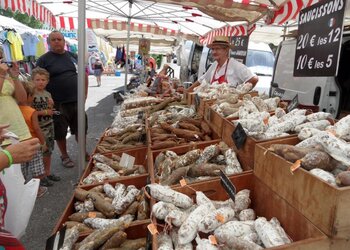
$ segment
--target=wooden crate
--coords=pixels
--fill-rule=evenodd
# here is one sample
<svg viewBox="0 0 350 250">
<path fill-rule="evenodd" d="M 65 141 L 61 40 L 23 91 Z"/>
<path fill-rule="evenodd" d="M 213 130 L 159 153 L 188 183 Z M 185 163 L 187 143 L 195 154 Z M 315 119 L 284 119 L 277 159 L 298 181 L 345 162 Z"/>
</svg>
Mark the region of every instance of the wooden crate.
<svg viewBox="0 0 350 250">
<path fill-rule="evenodd" d="M 223 122 L 222 135 L 223 141 L 231 147 L 233 147 L 237 150 L 237 154 L 238 158 L 241 163 L 242 164 L 253 169 L 254 169 L 254 157 L 255 145 L 258 144 L 266 142 L 272 142 L 277 141 L 281 139 L 281 137 L 272 139 L 264 140 L 258 140 L 248 136 L 245 143 L 242 148 L 238 149 L 236 148 L 235 143 L 234 143 L 232 138 L 232 134 L 235 128 L 235 127 L 231 121 L 232 120 L 224 119 Z M 297 134 L 293 134 L 282 138 L 297 138 Z"/>
<path fill-rule="evenodd" d="M 194 143 L 197 144 L 205 143 L 213 141 L 220 139 L 221 139 L 221 135 L 218 135 L 213 129 L 208 122 L 204 120 L 205 124 L 206 122 L 211 129 L 212 131 L 212 133 L 210 137 L 213 139 L 209 141 L 200 141 L 186 142 L 176 145 L 179 146 L 183 146 Z M 149 148 L 152 149 L 152 140 L 149 125 L 147 125 L 146 130 L 147 132 L 148 130 L 147 137 L 148 135 L 147 141 L 149 141 Z"/>
<path fill-rule="evenodd" d="M 206 120 L 213 130 L 216 133 L 221 137 L 222 137 L 223 123 L 225 119 L 224 117 L 213 109 L 212 109 L 211 105 L 207 104 L 205 110 L 204 115 L 204 119 Z"/>
<path fill-rule="evenodd" d="M 200 98 L 200 100 L 199 105 L 197 109 L 197 113 L 201 116 L 204 116 L 206 107 L 209 106 L 209 107 L 215 103 L 216 99 L 209 99 L 209 100 L 202 98 Z"/>
<path fill-rule="evenodd" d="M 329 249 L 329 241 L 326 235 L 325 235 L 299 212 L 299 211 L 294 208 L 285 200 L 279 196 L 260 180 L 251 173 L 230 177 L 230 179 L 237 189 L 238 190 L 247 189 L 251 190 L 251 198 L 252 202 L 251 206 L 255 211 L 258 216 L 263 216 L 270 220 L 273 216 L 278 219 L 288 235 L 293 239 L 293 243 L 277 247 L 271 248 L 277 250 L 285 249 L 306 250 L 324 250 Z M 220 184 L 220 180 L 213 180 L 202 183 L 196 183 L 188 185 L 192 188 L 186 187 L 182 187 L 174 188 L 175 190 L 188 195 L 191 197 L 195 197 L 195 190 L 204 192 L 210 199 L 217 200 L 224 200 L 228 199 L 228 195 Z M 152 249 L 156 250 L 158 248 L 156 237 L 153 237 L 153 244 Z"/>
<path fill-rule="evenodd" d="M 147 160 L 147 153 L 148 147 L 139 147 L 135 149 L 133 149 L 123 150 L 109 153 L 101 154 L 111 158 L 112 153 L 113 154 L 121 156 L 124 152 L 125 153 L 134 157 L 135 157 L 135 164 L 138 165 L 144 165 L 147 171 L 148 172 Z M 91 158 L 81 177 L 80 181 L 78 186 L 89 186 L 92 184 L 84 184 L 83 181 L 91 172 L 94 166 L 93 160 L 92 157 Z M 111 179 L 109 179 L 115 181 L 117 180 L 134 178 L 136 176 L 122 176 Z M 148 176 L 147 172 L 146 174 L 142 174 L 141 176 Z M 93 183 L 92 185 L 101 184 L 99 183 Z M 106 181 L 101 182 L 102 183 Z"/>
<path fill-rule="evenodd" d="M 54 226 L 53 234 L 54 234 L 62 228 L 64 223 L 69 220 L 68 219 L 68 218 L 71 214 L 75 213 L 74 204 L 76 201 L 73 194 L 69 202 L 58 221 L 55 227 Z M 120 180 L 106 181 L 103 183 L 108 183 L 112 185 L 113 186 L 117 183 L 122 183 L 125 185 L 132 185 L 136 186 L 136 188 L 140 189 L 144 187 L 147 183 L 148 179 L 147 176 L 136 176 L 133 178 L 126 179 Z M 89 185 L 78 187 L 85 190 L 89 190 L 101 184 L 96 184 L 94 185 Z M 147 223 L 151 220 L 142 220 L 140 221 L 135 221 L 130 224 L 132 225 L 137 225 Z M 88 234 L 90 233 L 85 233 L 81 235 L 83 236 Z"/>
<path fill-rule="evenodd" d="M 350 187 L 337 188 L 314 176 L 307 171 L 301 168 L 295 171 L 292 176 L 290 169 L 292 163 L 287 161 L 283 158 L 271 152 L 267 152 L 267 148 L 274 143 L 295 145 L 299 142 L 299 138 L 286 138 L 276 141 L 263 143 L 256 146 L 255 155 L 255 165 L 254 172 L 263 182 L 287 201 L 326 234 L 331 237 L 350 239 L 350 222 L 349 218 L 350 214 Z"/>
<path fill-rule="evenodd" d="M 221 140 L 217 140 L 215 141 L 198 144 L 194 144 L 190 145 L 182 146 L 166 149 L 151 151 L 149 153 L 148 160 L 148 164 L 150 171 L 149 171 L 151 176 L 150 178 L 152 183 L 158 183 L 155 179 L 154 165 L 154 161 L 159 154 L 167 150 L 170 150 L 178 154 L 178 155 L 182 155 L 192 150 L 197 149 L 202 149 L 202 150 L 206 147 L 214 144 L 218 144 Z M 252 170 L 246 167 L 242 165 L 243 173 L 250 171 Z M 198 180 L 200 181 L 196 181 L 196 183 L 199 182 L 205 182 L 209 180 Z M 177 187 L 181 184 L 175 184 L 171 186 L 173 187 Z M 209 179 L 217 179 L 220 177 L 212 177 Z M 237 175 L 242 174 L 242 173 L 238 173 L 240 174 L 235 174 Z"/>
<path fill-rule="evenodd" d="M 141 222 L 135 223 L 131 225 L 123 231 L 127 234 L 127 239 L 132 240 L 143 238 L 146 238 L 146 244 L 147 242 L 146 249 L 148 249 L 151 247 L 152 241 L 151 243 L 151 238 L 147 230 L 147 225 L 150 223 L 147 221 Z M 77 242 L 78 243 L 80 242 L 88 236 L 88 234 L 83 234 L 85 235 L 80 235 Z"/>
</svg>

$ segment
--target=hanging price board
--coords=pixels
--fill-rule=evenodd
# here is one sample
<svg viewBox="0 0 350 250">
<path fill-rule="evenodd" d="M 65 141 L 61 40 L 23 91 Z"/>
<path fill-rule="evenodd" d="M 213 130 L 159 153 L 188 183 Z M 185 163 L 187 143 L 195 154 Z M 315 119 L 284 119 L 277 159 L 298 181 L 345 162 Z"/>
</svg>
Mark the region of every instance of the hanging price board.
<svg viewBox="0 0 350 250">
<path fill-rule="evenodd" d="M 235 47 L 231 48 L 231 57 L 244 64 L 246 63 L 246 60 L 248 48 L 249 36 L 235 36 L 231 38 L 231 44 L 235 45 L 233 46 Z"/>
<path fill-rule="evenodd" d="M 294 69 L 294 76 L 337 76 L 339 56 L 343 30 L 344 11 L 345 9 L 346 0 L 324 0 L 302 10 L 299 15 L 298 30 L 298 34 L 296 46 Z"/>
</svg>

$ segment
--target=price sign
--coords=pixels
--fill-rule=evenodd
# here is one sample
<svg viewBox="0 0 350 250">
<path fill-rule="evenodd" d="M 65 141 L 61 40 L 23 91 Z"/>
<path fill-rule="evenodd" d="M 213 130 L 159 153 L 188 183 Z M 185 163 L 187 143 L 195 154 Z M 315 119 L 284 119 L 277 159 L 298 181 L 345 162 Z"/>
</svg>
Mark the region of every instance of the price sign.
<svg viewBox="0 0 350 250">
<path fill-rule="evenodd" d="M 320 2 L 302 10 L 299 15 L 298 30 L 294 68 L 293 76 L 334 76 L 337 74 L 340 48 L 342 38 L 344 13 L 346 0 L 325 0 Z"/>
<path fill-rule="evenodd" d="M 221 184 L 232 200 L 233 201 L 235 201 L 236 188 L 235 187 L 233 184 L 223 172 L 224 171 L 220 170 L 220 176 Z"/>
<path fill-rule="evenodd" d="M 231 136 L 237 148 L 238 149 L 242 148 L 245 143 L 247 136 L 241 124 L 239 122 L 238 124 L 233 132 Z"/>
<path fill-rule="evenodd" d="M 291 101 L 287 107 L 288 112 L 289 112 L 298 107 L 299 104 L 298 99 L 298 93 Z"/>
<path fill-rule="evenodd" d="M 46 244 L 45 250 L 58 250 L 62 247 L 64 240 L 65 235 L 67 227 L 65 225 L 63 228 L 49 238 L 47 239 Z"/>
<path fill-rule="evenodd" d="M 235 45 L 234 46 L 231 50 L 231 57 L 244 64 L 246 63 L 246 60 L 248 48 L 249 36 L 237 36 L 231 38 L 231 44 Z"/>
<path fill-rule="evenodd" d="M 138 114 L 138 119 L 142 120 L 140 119 L 142 119 L 144 115 L 144 111 L 139 111 Z"/>
<path fill-rule="evenodd" d="M 285 91 L 285 90 L 278 88 L 274 88 L 273 92 L 271 96 L 272 97 L 280 97 L 282 99 L 284 95 Z"/>
</svg>

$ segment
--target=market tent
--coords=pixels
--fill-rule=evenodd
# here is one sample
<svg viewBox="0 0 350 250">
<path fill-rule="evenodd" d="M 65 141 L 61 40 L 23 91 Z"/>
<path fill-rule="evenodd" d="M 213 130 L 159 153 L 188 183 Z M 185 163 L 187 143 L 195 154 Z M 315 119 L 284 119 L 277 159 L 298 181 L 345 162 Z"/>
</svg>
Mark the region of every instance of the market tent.
<svg viewBox="0 0 350 250">
<path fill-rule="evenodd" d="M 0 30 L 6 28 L 11 28 L 15 29 L 18 33 L 22 33 L 29 32 L 35 34 L 35 30 L 15 20 L 15 19 L 3 16 L 0 15 Z"/>
</svg>

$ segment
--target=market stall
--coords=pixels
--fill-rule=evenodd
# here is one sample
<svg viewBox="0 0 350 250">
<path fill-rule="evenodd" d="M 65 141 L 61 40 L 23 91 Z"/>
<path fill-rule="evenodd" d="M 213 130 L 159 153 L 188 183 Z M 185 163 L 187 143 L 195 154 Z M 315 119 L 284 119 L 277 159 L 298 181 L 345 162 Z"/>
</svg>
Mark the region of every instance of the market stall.
<svg viewBox="0 0 350 250">
<path fill-rule="evenodd" d="M 292 100 L 284 102 L 278 97 L 259 96 L 246 84 L 237 89 L 230 89 L 223 85 L 206 86 L 196 89 L 194 93 L 182 96 L 173 85 L 169 96 L 145 97 L 144 85 L 125 99 L 113 123 L 103 134 L 71 200 L 54 230 L 53 235 L 60 231 L 65 237 L 59 242 L 70 250 L 75 243 L 78 248 L 127 248 L 131 245 L 135 248 L 172 249 L 180 246 L 190 249 L 217 249 L 224 247 L 231 249 L 349 249 L 348 195 L 350 154 L 349 156 L 350 115 L 337 121 L 327 112 L 307 109 Z M 260 0 L 257 8 L 262 8 L 271 1 Z M 285 1 L 274 1 L 274 8 Z"/>
</svg>

